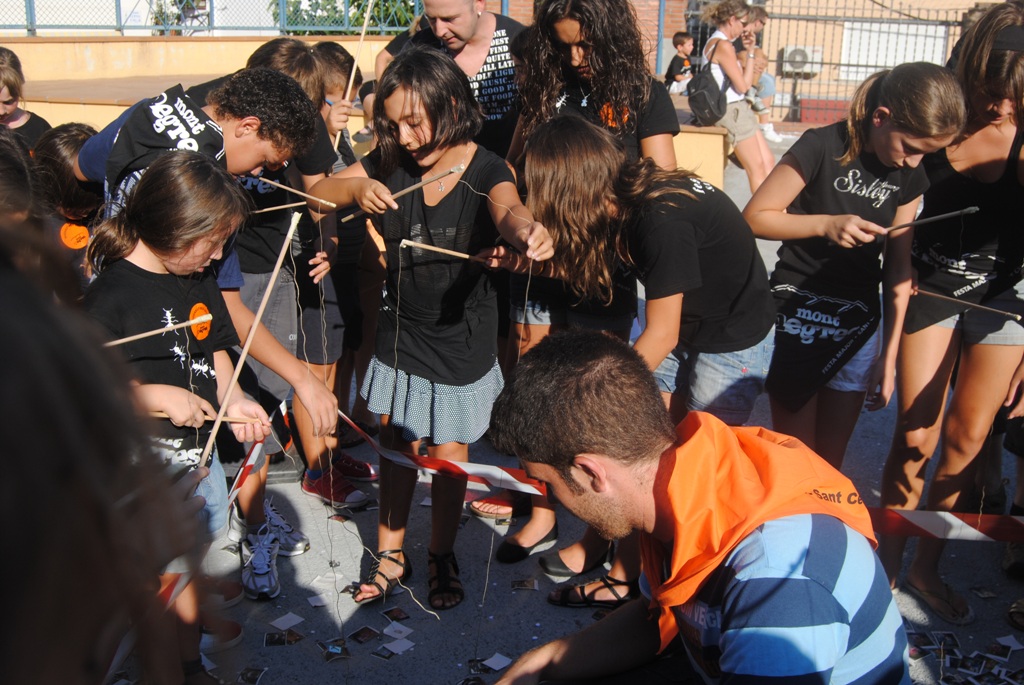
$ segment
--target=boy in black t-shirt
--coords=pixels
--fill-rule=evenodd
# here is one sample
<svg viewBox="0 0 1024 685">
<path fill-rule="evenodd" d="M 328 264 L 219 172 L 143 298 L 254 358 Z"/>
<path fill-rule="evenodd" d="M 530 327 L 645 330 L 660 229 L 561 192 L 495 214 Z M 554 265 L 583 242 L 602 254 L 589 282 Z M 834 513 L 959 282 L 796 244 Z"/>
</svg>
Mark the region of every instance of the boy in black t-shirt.
<svg viewBox="0 0 1024 685">
<path fill-rule="evenodd" d="M 690 56 L 694 48 L 694 40 L 691 34 L 681 31 L 675 33 L 673 37 L 673 45 L 678 53 L 672 58 L 665 76 L 665 84 L 671 94 L 682 94 L 686 92 L 689 80 L 693 77 Z"/>
</svg>

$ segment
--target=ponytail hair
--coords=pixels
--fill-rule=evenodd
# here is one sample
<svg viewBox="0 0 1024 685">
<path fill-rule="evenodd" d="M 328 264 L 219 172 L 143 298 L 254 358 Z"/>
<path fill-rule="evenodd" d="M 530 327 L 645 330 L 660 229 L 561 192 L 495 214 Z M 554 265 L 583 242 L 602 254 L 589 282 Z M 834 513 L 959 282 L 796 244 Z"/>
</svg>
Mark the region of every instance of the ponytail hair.
<svg viewBox="0 0 1024 685">
<path fill-rule="evenodd" d="M 959 136 L 967 120 L 963 93 L 953 73 L 943 67 L 925 62 L 914 62 L 900 65 L 890 70 L 881 71 L 869 77 L 857 89 L 852 99 L 846 123 L 849 142 L 846 152 L 839 159 L 840 165 L 847 165 L 862 154 L 871 125 L 873 114 L 880 107 L 888 108 L 893 126 L 913 136 L 925 138 Z"/>
<path fill-rule="evenodd" d="M 129 195 L 121 212 L 98 227 L 87 251 L 87 258 L 97 271 L 128 255 L 140 240 L 156 254 L 169 255 L 183 252 L 202 238 L 225 239 L 235 232 L 246 218 L 250 209 L 250 199 L 232 176 L 212 160 L 198 153 L 185 151 L 172 151 L 162 156 L 148 168 Z"/>
</svg>

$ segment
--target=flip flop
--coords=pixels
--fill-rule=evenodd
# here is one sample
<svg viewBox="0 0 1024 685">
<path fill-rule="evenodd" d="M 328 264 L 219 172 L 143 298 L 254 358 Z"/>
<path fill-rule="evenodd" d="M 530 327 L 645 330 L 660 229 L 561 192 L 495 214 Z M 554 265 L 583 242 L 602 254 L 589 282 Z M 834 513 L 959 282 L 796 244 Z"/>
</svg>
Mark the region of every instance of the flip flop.
<svg viewBox="0 0 1024 685">
<path fill-rule="evenodd" d="M 532 501 L 529 495 L 509 491 L 490 497 L 475 500 L 468 505 L 472 514 L 478 518 L 499 520 L 526 515 L 532 511 Z M 492 512 L 482 511 L 477 506 L 481 504 L 488 504 L 507 507 L 509 509 L 499 512 Z"/>
<path fill-rule="evenodd" d="M 939 617 L 954 625 L 967 625 L 975 620 L 975 615 L 972 608 L 965 601 L 966 613 L 959 613 L 952 602 L 958 597 L 951 587 L 944 583 L 942 593 L 931 592 L 918 588 L 906 580 L 903 585 L 907 590 L 925 603 Z"/>
</svg>

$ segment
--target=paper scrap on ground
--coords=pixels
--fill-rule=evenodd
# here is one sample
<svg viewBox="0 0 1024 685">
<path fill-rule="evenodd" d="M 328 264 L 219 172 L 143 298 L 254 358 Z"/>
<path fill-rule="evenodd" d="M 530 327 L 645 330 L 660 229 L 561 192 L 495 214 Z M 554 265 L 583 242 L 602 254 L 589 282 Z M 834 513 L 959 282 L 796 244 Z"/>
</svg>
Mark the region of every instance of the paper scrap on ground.
<svg viewBox="0 0 1024 685">
<path fill-rule="evenodd" d="M 284 631 L 304 621 L 303 618 L 291 612 L 289 612 L 269 624 L 281 631 Z"/>
<path fill-rule="evenodd" d="M 315 595 L 307 598 L 307 600 L 312 607 L 323 607 L 327 605 L 326 601 L 322 595 Z"/>
<path fill-rule="evenodd" d="M 1024 649 L 1024 644 L 1022 644 L 1012 635 L 1009 635 L 995 639 L 997 642 L 1008 647 L 1012 650 L 1016 651 L 1017 650 Z"/>
<path fill-rule="evenodd" d="M 394 654 L 400 654 L 414 646 L 414 643 L 407 639 L 399 639 L 395 641 L 384 645 L 386 648 Z"/>
<path fill-rule="evenodd" d="M 414 630 L 396 622 L 392 622 L 383 631 L 383 635 L 397 639 L 403 639 L 413 632 Z"/>
<path fill-rule="evenodd" d="M 511 659 L 499 653 L 495 653 L 492 657 L 482 663 L 495 671 L 502 670 L 513 662 Z"/>
</svg>

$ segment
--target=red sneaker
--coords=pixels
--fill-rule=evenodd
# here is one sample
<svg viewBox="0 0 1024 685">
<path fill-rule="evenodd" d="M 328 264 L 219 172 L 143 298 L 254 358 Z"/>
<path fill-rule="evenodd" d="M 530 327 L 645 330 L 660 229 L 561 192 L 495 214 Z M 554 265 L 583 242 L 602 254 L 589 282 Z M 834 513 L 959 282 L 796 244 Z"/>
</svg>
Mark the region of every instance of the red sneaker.
<svg viewBox="0 0 1024 685">
<path fill-rule="evenodd" d="M 331 472 L 324 473 L 320 478 L 314 480 L 304 474 L 301 486 L 302 491 L 306 494 L 318 498 L 322 501 L 336 508 L 358 508 L 370 503 L 367 495 L 356 488 L 334 468 Z"/>
<path fill-rule="evenodd" d="M 375 482 L 379 477 L 376 471 L 372 465 L 368 463 L 354 458 L 343 450 L 335 454 L 332 464 L 336 474 L 340 474 L 351 481 L 366 482 Z"/>
</svg>

